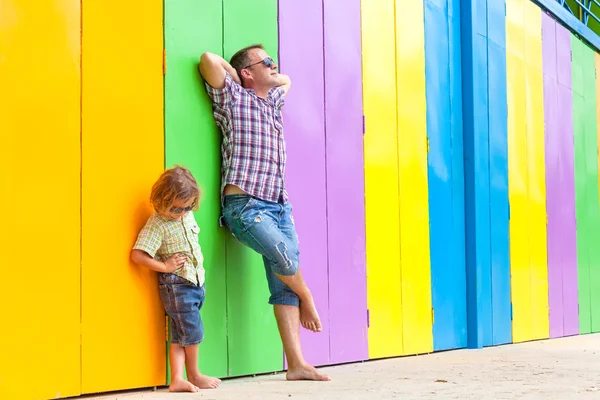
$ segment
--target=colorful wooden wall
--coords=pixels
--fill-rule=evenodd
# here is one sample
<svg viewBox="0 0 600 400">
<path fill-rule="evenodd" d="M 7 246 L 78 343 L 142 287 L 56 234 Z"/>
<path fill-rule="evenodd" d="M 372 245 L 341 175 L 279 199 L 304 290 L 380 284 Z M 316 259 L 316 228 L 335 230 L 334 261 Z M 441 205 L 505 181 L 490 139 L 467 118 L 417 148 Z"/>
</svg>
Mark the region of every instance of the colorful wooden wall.
<svg viewBox="0 0 600 400">
<path fill-rule="evenodd" d="M 0 329 L 0 342 L 35 344 L 30 354 L 20 346 L 9 346 L 0 367 L 0 398 L 51 398 L 166 384 L 168 369 L 164 315 L 158 295 L 156 274 L 130 264 L 128 255 L 137 233 L 152 210 L 147 202 L 151 185 L 164 168 L 181 163 L 192 170 L 202 189 L 202 206 L 196 214 L 207 272 L 207 300 L 202 313 L 206 330 L 199 363 L 203 371 L 223 378 L 284 370 L 285 359 L 270 305 L 261 257 L 238 244 L 219 224 L 220 136 L 197 66 L 201 52 L 210 51 L 228 58 L 241 47 L 260 42 L 293 82 L 284 110 L 288 160 L 287 179 L 300 241 L 302 273 L 312 290 L 324 325 L 322 334 L 301 333 L 302 344 L 308 362 L 325 365 L 467 347 L 472 348 L 600 331 L 600 183 L 598 149 L 600 133 L 600 55 L 529 0 L 305 0 L 241 0 L 171 1 L 143 8 L 114 2 L 55 0 L 34 7 L 24 0 L 0 0 L 0 204 L 5 211 L 0 248 L 5 256 L 0 302 L 12 329 Z M 47 372 L 25 393 L 24 360 L 35 356 Z"/>
</svg>

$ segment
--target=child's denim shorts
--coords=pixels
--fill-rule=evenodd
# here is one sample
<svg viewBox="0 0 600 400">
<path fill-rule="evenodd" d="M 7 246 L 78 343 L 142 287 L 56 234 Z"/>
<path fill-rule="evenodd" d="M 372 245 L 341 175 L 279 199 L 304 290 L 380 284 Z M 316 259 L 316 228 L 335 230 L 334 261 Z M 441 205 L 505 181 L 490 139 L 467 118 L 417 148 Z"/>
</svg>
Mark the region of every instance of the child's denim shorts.
<svg viewBox="0 0 600 400">
<path fill-rule="evenodd" d="M 205 286 L 198 286 L 179 276 L 169 273 L 159 273 L 159 288 L 160 294 L 165 310 L 171 321 L 171 342 L 176 343 L 183 347 L 190 346 L 200 343 L 203 339 L 204 335 L 204 328 L 200 314 L 200 310 L 203 304 L 205 296 Z"/>
</svg>

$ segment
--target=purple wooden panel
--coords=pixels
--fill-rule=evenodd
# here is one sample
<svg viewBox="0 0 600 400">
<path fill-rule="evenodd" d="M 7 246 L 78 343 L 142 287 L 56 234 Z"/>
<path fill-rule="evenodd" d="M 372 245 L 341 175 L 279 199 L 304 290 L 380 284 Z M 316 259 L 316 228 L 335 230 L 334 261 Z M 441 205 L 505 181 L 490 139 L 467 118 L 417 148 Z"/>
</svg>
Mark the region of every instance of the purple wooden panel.
<svg viewBox="0 0 600 400">
<path fill-rule="evenodd" d="M 317 334 L 301 329 L 301 340 L 306 361 L 314 365 L 330 364 L 329 351 L 329 296 L 327 266 L 326 181 L 324 111 L 323 50 L 322 0 L 305 0 L 301 1 L 279 1 L 279 57 L 282 73 L 288 74 L 293 81 L 283 111 L 288 158 L 287 169 L 287 184 L 300 243 L 300 264 L 304 278 L 312 292 L 323 324 L 323 331 Z"/>
<path fill-rule="evenodd" d="M 561 135 L 560 155 L 561 177 L 561 196 L 562 216 L 561 229 L 562 235 L 561 240 L 563 296 L 563 332 L 565 336 L 579 334 L 578 301 L 577 259 L 576 244 L 576 224 L 574 170 L 574 149 L 572 99 L 571 42 L 571 33 L 557 22 L 556 27 L 558 91 L 558 109 L 561 117 L 557 117 Z"/>
<path fill-rule="evenodd" d="M 324 2 L 325 96 L 326 114 L 327 194 L 329 268 L 331 362 L 338 363 L 368 359 L 367 338 L 366 265 L 365 235 L 362 100 L 361 42 L 360 27 L 360 0 L 329 0 Z"/>
<path fill-rule="evenodd" d="M 562 227 L 561 196 L 559 154 L 561 142 L 561 134 L 558 123 L 558 92 L 556 50 L 556 21 L 544 13 L 542 17 L 543 75 L 545 131 L 546 194 L 546 204 L 548 220 L 547 230 L 548 282 L 550 337 L 563 337 L 563 300 L 561 246 Z"/>
</svg>

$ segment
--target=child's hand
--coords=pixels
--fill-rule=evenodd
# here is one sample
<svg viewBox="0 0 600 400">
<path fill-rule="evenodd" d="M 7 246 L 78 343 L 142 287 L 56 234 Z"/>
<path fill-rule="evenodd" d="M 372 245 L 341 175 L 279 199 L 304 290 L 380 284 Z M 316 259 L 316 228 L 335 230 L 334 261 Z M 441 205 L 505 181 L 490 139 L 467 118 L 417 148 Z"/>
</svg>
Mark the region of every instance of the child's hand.
<svg viewBox="0 0 600 400">
<path fill-rule="evenodd" d="M 165 272 L 170 273 L 180 268 L 184 265 L 187 260 L 187 256 L 185 254 L 177 253 L 175 254 L 174 254 L 163 262 L 165 264 L 165 268 L 166 268 Z"/>
</svg>

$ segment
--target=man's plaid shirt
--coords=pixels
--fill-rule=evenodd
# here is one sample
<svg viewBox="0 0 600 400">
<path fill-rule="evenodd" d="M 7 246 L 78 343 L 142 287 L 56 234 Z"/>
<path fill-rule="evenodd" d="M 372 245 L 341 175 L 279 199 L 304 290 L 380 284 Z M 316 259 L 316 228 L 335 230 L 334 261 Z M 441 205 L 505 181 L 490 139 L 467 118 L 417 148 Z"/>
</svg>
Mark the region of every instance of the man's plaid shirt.
<svg viewBox="0 0 600 400">
<path fill-rule="evenodd" d="M 180 220 L 173 220 L 159 214 L 155 213 L 151 216 L 139 234 L 136 242 L 132 248 L 144 251 L 158 261 L 165 261 L 171 256 L 176 253 L 182 253 L 187 256 L 187 260 L 183 266 L 172 273 L 177 275 L 199 286 L 203 286 L 205 279 L 205 271 L 203 267 L 204 258 L 198 240 L 200 229 L 196 221 L 192 212 L 186 212 Z"/>
<path fill-rule="evenodd" d="M 270 90 L 266 99 L 258 97 L 253 89 L 245 89 L 234 81 L 230 75 L 226 74 L 224 89 L 215 89 L 206 83 L 206 89 L 213 102 L 213 112 L 215 120 L 223 132 L 222 147 L 222 165 L 221 194 L 227 184 L 236 185 L 249 194 L 265 201 L 277 202 L 281 200 L 287 203 L 288 197 L 284 181 L 286 156 L 281 109 L 284 104 L 285 90 L 280 87 L 275 87 Z"/>
</svg>

